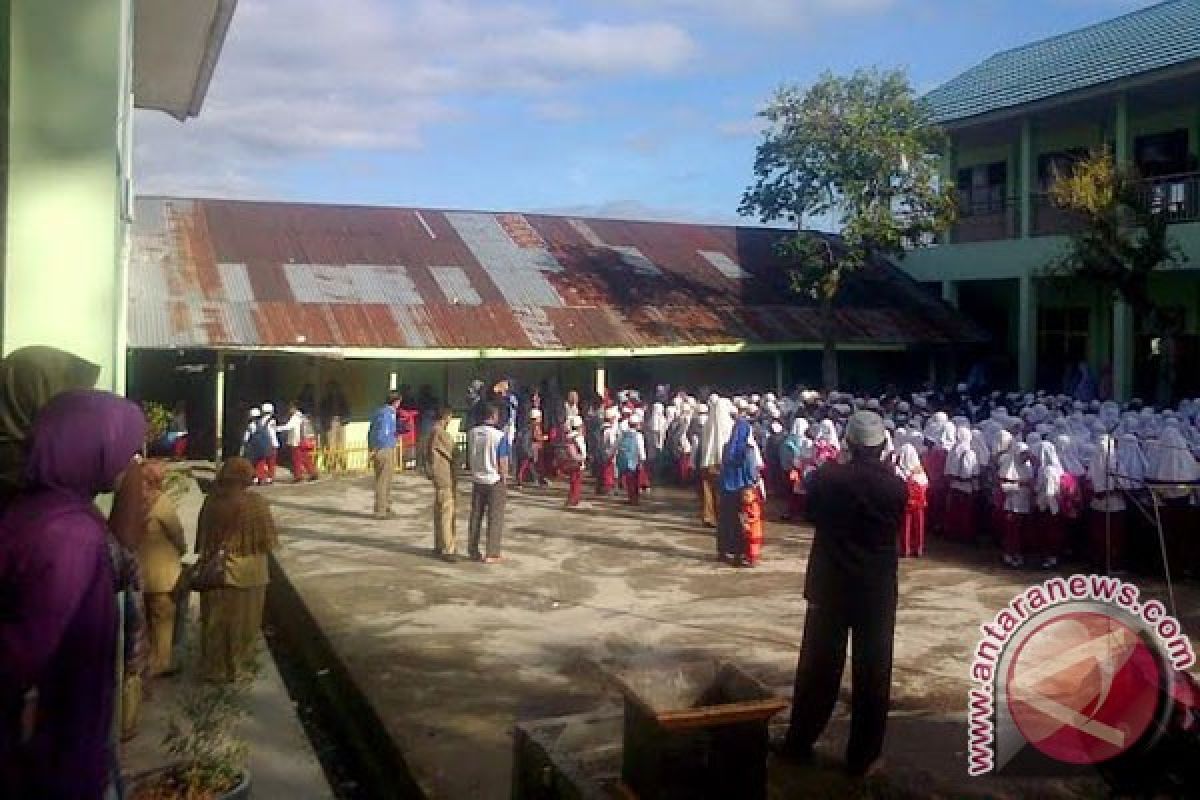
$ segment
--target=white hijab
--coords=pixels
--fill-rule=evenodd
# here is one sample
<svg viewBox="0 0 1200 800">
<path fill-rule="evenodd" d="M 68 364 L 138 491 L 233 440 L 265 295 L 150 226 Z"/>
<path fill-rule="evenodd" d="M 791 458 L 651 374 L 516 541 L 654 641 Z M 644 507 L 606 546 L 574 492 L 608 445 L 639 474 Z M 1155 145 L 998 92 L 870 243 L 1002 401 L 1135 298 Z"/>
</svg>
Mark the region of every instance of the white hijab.
<svg viewBox="0 0 1200 800">
<path fill-rule="evenodd" d="M 954 444 L 948 455 L 945 467 L 945 474 L 963 481 L 969 481 L 978 476 L 980 469 L 978 457 L 972 445 L 972 434 L 970 428 L 965 425 L 959 425 L 954 432 Z"/>
<path fill-rule="evenodd" d="M 734 426 L 734 411 L 732 403 L 727 398 L 720 398 L 714 395 L 710 398 L 709 407 L 710 413 L 701 432 L 700 467 L 719 467 L 722 463 L 724 448 L 731 437 Z"/>
<path fill-rule="evenodd" d="M 1056 452 L 1065 471 L 1078 478 L 1086 475 L 1086 468 L 1071 437 L 1065 434 L 1060 434 L 1054 441 Z"/>
<path fill-rule="evenodd" d="M 1056 515 L 1059 511 L 1059 496 L 1061 488 L 1061 482 L 1065 471 L 1060 461 L 1057 450 L 1053 444 L 1047 441 L 1043 441 L 1038 444 L 1035 453 L 1039 464 L 1038 473 L 1035 481 L 1038 508 Z"/>
<path fill-rule="evenodd" d="M 897 456 L 897 471 L 901 478 L 912 481 L 920 485 L 927 486 L 929 482 L 921 463 L 919 455 L 915 447 L 908 442 L 900 446 Z"/>
<path fill-rule="evenodd" d="M 1164 429 L 1158 448 L 1158 456 L 1150 477 L 1155 481 L 1185 483 L 1200 480 L 1200 469 L 1179 429 L 1169 426 Z"/>
<path fill-rule="evenodd" d="M 1111 492 L 1117 487 L 1113 476 L 1117 469 L 1114 442 L 1111 436 L 1105 434 L 1097 437 L 1096 446 L 1088 470 L 1088 478 L 1095 492 Z"/>
<path fill-rule="evenodd" d="M 1131 433 L 1121 435 L 1117 438 L 1116 459 L 1118 477 L 1117 484 L 1119 488 L 1130 490 L 1143 488 L 1148 469 L 1146 460 L 1136 436 Z"/>
</svg>

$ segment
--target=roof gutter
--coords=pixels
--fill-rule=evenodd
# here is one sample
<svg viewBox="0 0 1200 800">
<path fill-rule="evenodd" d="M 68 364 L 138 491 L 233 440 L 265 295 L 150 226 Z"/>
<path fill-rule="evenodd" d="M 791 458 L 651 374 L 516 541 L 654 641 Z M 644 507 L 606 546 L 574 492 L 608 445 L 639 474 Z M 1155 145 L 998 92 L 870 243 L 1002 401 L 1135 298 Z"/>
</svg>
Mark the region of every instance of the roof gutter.
<svg viewBox="0 0 1200 800">
<path fill-rule="evenodd" d="M 640 348 L 606 347 L 549 350 L 492 348 L 358 348 L 241 346 L 129 348 L 133 350 L 208 350 L 234 354 L 295 355 L 351 360 L 450 361 L 629 358 L 731 354 L 821 351 L 821 343 L 800 343 L 758 344 L 728 343 L 703 345 L 661 346 Z M 904 352 L 909 346 L 905 344 L 867 342 L 838 344 L 837 349 L 842 352 Z"/>
</svg>

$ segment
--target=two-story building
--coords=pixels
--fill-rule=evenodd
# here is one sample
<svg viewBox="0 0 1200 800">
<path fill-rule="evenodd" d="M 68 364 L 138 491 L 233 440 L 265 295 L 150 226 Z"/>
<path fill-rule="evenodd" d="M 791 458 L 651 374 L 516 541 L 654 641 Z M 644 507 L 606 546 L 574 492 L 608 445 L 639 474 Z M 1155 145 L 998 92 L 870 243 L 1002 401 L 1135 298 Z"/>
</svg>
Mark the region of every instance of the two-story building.
<svg viewBox="0 0 1200 800">
<path fill-rule="evenodd" d="M 1085 359 L 1100 376 L 1111 372 L 1113 395 L 1124 399 L 1136 394 L 1150 399 L 1157 395 L 1157 360 L 1172 352 L 1175 396 L 1200 393 L 1200 371 L 1186 369 L 1200 354 L 1196 336 L 1200 325 L 1200 0 L 1169 0 L 1099 24 L 996 54 L 926 95 L 950 140 L 946 173 L 959 189 L 960 212 L 957 224 L 939 245 L 910 255 L 902 266 L 988 329 L 993 338 L 992 351 L 972 354 L 969 360 L 990 362 L 992 384 L 1058 389 L 1068 368 Z M 1051 276 L 1047 267 L 1063 252 L 1074 221 L 1048 201 L 1048 192 L 1055 175 L 1082 156 L 1099 147 L 1108 147 L 1120 163 L 1136 167 L 1149 200 L 1172 221 L 1171 236 L 1189 261 L 1152 276 L 1152 293 L 1157 305 L 1181 331 L 1168 348 L 1151 339 L 1128 306 L 1085 281 Z M 965 356 L 955 366 L 960 376 L 969 365 Z"/>
</svg>

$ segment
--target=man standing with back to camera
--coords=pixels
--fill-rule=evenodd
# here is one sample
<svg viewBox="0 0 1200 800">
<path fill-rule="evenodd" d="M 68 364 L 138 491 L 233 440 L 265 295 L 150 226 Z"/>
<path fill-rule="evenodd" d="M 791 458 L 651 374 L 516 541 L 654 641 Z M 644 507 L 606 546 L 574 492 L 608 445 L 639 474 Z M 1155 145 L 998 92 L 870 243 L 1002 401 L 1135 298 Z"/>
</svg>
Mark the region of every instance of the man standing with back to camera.
<svg viewBox="0 0 1200 800">
<path fill-rule="evenodd" d="M 808 603 L 802 644 L 797 667 L 790 724 L 781 756 L 796 761 L 812 760 L 814 743 L 827 725 L 838 696 L 846 654 L 847 637 L 852 635 L 852 721 L 846 759 L 847 772 L 862 777 L 878 770 L 889 708 L 897 595 L 897 535 L 908 497 L 905 484 L 881 458 L 886 438 L 880 415 L 862 410 L 849 419 L 845 433 L 852 460 L 845 464 L 829 463 L 818 470 L 808 491 L 808 516 L 816 529 L 806 577 L 805 596 Z"/>
</svg>

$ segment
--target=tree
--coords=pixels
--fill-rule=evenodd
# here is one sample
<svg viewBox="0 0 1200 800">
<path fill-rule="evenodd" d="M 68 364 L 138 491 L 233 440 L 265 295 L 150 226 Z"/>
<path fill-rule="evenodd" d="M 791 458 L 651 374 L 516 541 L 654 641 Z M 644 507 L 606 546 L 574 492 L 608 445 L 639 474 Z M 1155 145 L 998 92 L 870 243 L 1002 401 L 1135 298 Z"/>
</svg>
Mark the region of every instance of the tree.
<svg viewBox="0 0 1200 800">
<path fill-rule="evenodd" d="M 1070 235 L 1066 252 L 1050 263 L 1047 271 L 1052 274 L 1086 280 L 1128 303 L 1150 334 L 1168 340 L 1173 332 L 1151 297 L 1149 287 L 1151 273 L 1161 267 L 1183 262 L 1186 258 L 1168 232 L 1169 214 L 1165 213 L 1163 197 L 1150 190 L 1133 168 L 1117 165 L 1110 150 L 1103 147 L 1077 163 L 1065 174 L 1055 177 L 1049 196 L 1055 205 L 1073 215 L 1079 223 L 1077 230 Z M 1170 393 L 1169 358 L 1160 360 L 1159 396 Z"/>
<path fill-rule="evenodd" d="M 755 155 L 754 182 L 744 193 L 738 212 L 759 217 L 765 223 L 783 220 L 796 226 L 796 235 L 781 243 L 781 254 L 788 262 L 792 290 L 820 302 L 823 334 L 822 380 L 827 391 L 838 386 L 834 305 L 845 276 L 878 257 L 902 258 L 908 249 L 926 245 L 953 222 L 955 210 L 953 189 L 939 178 L 939 155 L 946 139 L 903 71 L 861 70 L 846 78 L 826 73 L 811 87 L 784 86 L 760 114 L 769 124 Z M 803 232 L 804 217 L 828 217 L 838 221 L 841 237 L 833 239 Z"/>
</svg>

